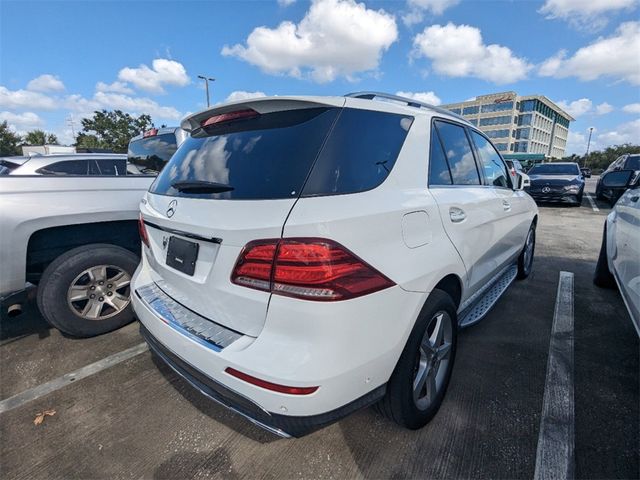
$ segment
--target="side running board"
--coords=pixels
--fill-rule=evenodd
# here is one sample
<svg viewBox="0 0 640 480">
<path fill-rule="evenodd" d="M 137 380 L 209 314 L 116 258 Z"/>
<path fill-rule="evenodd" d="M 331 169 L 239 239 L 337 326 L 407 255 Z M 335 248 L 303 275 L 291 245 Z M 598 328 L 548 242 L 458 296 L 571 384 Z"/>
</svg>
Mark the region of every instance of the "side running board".
<svg viewBox="0 0 640 480">
<path fill-rule="evenodd" d="M 459 314 L 459 327 L 464 328 L 479 322 L 490 310 L 515 279 L 517 274 L 517 265 L 512 265 L 505 270 L 491 285 L 488 289 L 484 292 Z"/>
</svg>

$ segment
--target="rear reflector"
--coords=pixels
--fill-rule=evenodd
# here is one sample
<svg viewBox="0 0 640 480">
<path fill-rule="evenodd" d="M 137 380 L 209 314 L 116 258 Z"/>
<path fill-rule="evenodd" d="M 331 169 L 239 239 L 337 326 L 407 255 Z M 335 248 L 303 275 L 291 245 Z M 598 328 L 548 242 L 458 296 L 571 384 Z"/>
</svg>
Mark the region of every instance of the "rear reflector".
<svg viewBox="0 0 640 480">
<path fill-rule="evenodd" d="M 153 128 L 143 133 L 143 138 L 152 137 L 150 136 L 155 136 L 158 134 L 158 130 L 155 128 Z"/>
<path fill-rule="evenodd" d="M 150 247 L 150 244 L 147 230 L 143 219 L 142 214 L 140 214 L 139 217 L 138 224 L 138 228 L 141 241 L 148 247 Z"/>
<path fill-rule="evenodd" d="M 253 241 L 246 245 L 239 257 L 230 280 L 236 284 L 277 294 L 310 300 L 323 301 L 333 301 L 350 299 L 378 291 L 396 285 L 392 281 L 339 244 L 330 240 L 314 238 L 290 238 Z"/>
<path fill-rule="evenodd" d="M 225 372 L 246 382 L 260 387 L 269 390 L 292 395 L 307 395 L 313 393 L 318 390 L 319 386 L 305 387 L 294 387 L 281 385 L 269 382 L 252 376 L 229 367 L 226 367 Z"/>
<path fill-rule="evenodd" d="M 213 125 L 236 120 L 252 118 L 256 117 L 260 115 L 259 113 L 252 109 L 247 109 L 216 115 L 211 117 L 201 123 L 201 127 L 205 127 Z"/>
</svg>

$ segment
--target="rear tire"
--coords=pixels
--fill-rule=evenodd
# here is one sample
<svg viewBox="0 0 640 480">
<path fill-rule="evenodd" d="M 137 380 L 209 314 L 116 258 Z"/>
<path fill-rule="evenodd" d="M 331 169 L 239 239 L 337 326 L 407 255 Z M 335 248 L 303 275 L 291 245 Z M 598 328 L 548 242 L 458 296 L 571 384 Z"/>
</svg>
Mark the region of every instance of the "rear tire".
<svg viewBox="0 0 640 480">
<path fill-rule="evenodd" d="M 615 288 L 616 284 L 615 279 L 609 269 L 607 255 L 607 248 L 606 237 L 607 227 L 605 223 L 600 251 L 593 278 L 593 283 L 597 286 L 603 288 Z"/>
<path fill-rule="evenodd" d="M 38 286 L 37 299 L 38 308 L 45 319 L 53 326 L 67 334 L 78 337 L 89 337 L 105 333 L 121 327 L 135 320 L 130 301 L 130 280 L 139 262 L 139 258 L 129 251 L 115 245 L 103 244 L 90 244 L 73 249 L 59 256 L 45 269 Z"/>
<path fill-rule="evenodd" d="M 524 279 L 528 277 L 532 271 L 535 249 L 535 245 L 536 225 L 532 224 L 527 235 L 523 249 L 518 259 L 518 264 L 517 279 Z"/>
<path fill-rule="evenodd" d="M 449 295 L 443 291 L 436 289 L 431 293 L 420 314 L 388 383 L 385 397 L 378 403 L 377 408 L 381 413 L 399 425 L 411 429 L 419 429 L 428 423 L 438 411 L 445 395 L 455 359 L 457 340 L 457 320 L 455 304 Z"/>
</svg>

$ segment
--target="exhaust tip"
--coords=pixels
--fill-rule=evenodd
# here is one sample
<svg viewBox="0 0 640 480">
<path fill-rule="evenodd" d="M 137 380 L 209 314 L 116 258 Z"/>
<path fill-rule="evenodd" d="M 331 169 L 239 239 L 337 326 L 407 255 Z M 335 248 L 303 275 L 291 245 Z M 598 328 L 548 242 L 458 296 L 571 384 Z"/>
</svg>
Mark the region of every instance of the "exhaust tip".
<svg viewBox="0 0 640 480">
<path fill-rule="evenodd" d="M 10 306 L 9 306 L 7 310 L 7 313 L 9 317 L 15 317 L 21 314 L 22 312 L 22 304 L 14 304 Z"/>
</svg>

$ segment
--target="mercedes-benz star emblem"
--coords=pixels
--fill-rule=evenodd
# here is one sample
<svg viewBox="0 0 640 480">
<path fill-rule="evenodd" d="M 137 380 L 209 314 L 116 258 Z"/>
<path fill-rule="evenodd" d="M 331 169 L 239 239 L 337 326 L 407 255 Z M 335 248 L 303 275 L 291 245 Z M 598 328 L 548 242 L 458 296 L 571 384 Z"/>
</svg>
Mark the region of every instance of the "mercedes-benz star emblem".
<svg viewBox="0 0 640 480">
<path fill-rule="evenodd" d="M 167 217 L 170 218 L 173 216 L 177 207 L 177 200 L 172 200 L 169 204 L 166 213 Z"/>
<path fill-rule="evenodd" d="M 547 186 L 546 186 L 542 188 L 542 192 L 545 193 L 549 193 L 551 190 L 551 188 Z"/>
</svg>

